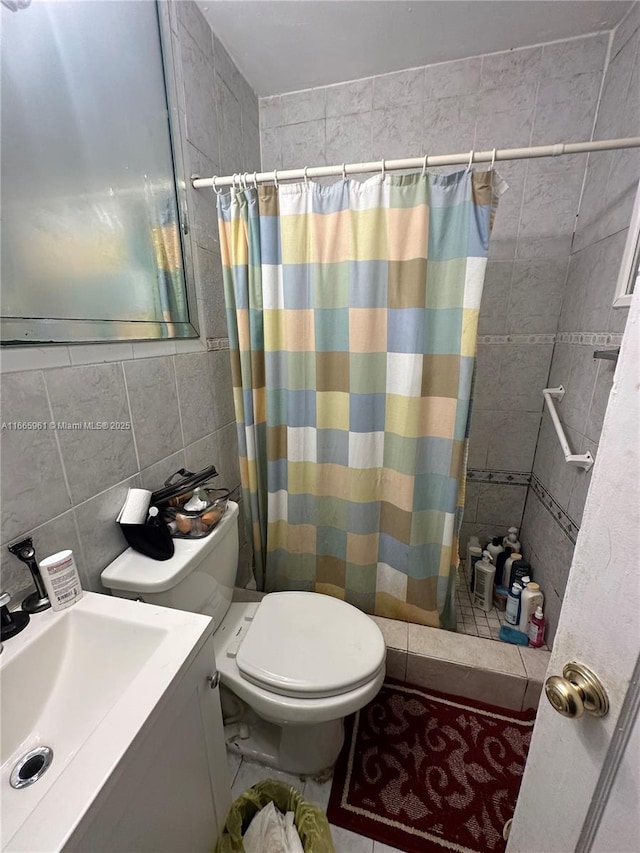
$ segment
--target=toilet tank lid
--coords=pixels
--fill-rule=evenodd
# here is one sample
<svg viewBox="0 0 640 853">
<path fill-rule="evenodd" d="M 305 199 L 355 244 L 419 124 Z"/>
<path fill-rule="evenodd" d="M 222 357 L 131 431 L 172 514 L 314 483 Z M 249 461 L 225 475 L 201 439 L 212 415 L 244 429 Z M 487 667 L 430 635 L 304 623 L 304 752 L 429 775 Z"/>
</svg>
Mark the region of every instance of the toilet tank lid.
<svg viewBox="0 0 640 853">
<path fill-rule="evenodd" d="M 195 568 L 201 560 L 219 544 L 236 520 L 238 515 L 238 503 L 229 501 L 224 515 L 210 535 L 197 539 L 174 539 L 175 553 L 171 559 L 164 561 L 154 560 L 130 548 L 125 551 L 104 569 L 101 575 L 102 585 L 106 588 L 118 591 L 156 593 L 164 592 L 174 587 Z"/>
</svg>

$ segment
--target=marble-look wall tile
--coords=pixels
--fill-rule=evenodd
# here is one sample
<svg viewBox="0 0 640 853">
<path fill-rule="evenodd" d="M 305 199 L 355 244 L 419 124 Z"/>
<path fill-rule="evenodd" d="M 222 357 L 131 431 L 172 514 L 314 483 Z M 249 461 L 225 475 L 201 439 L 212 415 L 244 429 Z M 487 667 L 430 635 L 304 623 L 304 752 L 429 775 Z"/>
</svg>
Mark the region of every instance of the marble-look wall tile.
<svg viewBox="0 0 640 853">
<path fill-rule="evenodd" d="M 365 112 L 326 118 L 326 142 L 325 155 L 327 163 L 350 162 L 361 162 L 366 161 L 371 157 L 372 139 L 372 112 Z"/>
<path fill-rule="evenodd" d="M 423 104 L 415 104 L 411 108 L 401 107 L 387 107 L 382 109 L 374 110 L 372 114 L 372 144 L 371 151 L 373 159 L 397 159 L 414 156 L 417 151 L 421 155 L 424 151 L 423 110 Z"/>
<path fill-rule="evenodd" d="M 154 491 L 162 488 L 169 477 L 182 468 L 186 467 L 185 451 L 182 449 L 177 452 L 155 463 L 148 468 L 142 470 L 140 474 L 142 488 Z"/>
<path fill-rule="evenodd" d="M 282 112 L 280 95 L 268 97 L 259 99 L 259 120 L 260 131 L 263 132 L 268 129 L 279 127 L 282 123 Z"/>
<path fill-rule="evenodd" d="M 570 77 L 585 73 L 602 73 L 605 61 L 609 38 L 608 32 L 592 36 L 547 44 L 543 46 L 540 72 L 541 78 Z"/>
<path fill-rule="evenodd" d="M 327 87 L 326 94 L 326 118 L 355 114 L 364 114 L 370 112 L 373 108 L 373 96 L 374 78 L 370 77 Z"/>
<path fill-rule="evenodd" d="M 87 583 L 85 588 L 97 592 L 104 592 L 100 579 L 100 574 L 104 568 L 128 547 L 127 543 L 116 521 L 117 516 L 124 503 L 129 488 L 139 488 L 141 484 L 139 474 L 122 482 L 75 507 L 74 511 L 81 542 L 85 578 Z"/>
<path fill-rule="evenodd" d="M 176 380 L 173 362 L 170 357 L 131 360 L 124 365 L 128 397 L 132 419 L 132 425 L 138 456 L 140 468 L 146 468 L 175 451 L 183 446 L 183 441 L 176 386 Z"/>
<path fill-rule="evenodd" d="M 392 104 L 397 107 L 423 103 L 425 95 L 425 68 L 421 67 L 373 77 L 373 109 L 383 109 Z"/>
<path fill-rule="evenodd" d="M 479 490 L 476 523 L 492 525 L 502 525 L 505 519 L 514 518 L 521 518 L 525 503 L 527 490 L 526 486 L 483 484 Z M 511 526 L 511 522 L 507 527 Z"/>
<path fill-rule="evenodd" d="M 88 589 L 84 561 L 73 511 L 69 510 L 34 528 L 28 528 L 18 537 L 12 537 L 0 548 L 0 573 L 2 577 L 2 592 L 7 591 L 12 597 L 12 606 L 22 601 L 25 595 L 35 591 L 29 570 L 18 558 L 9 552 L 6 546 L 27 537 L 31 537 L 36 554 L 36 558 L 40 560 L 66 549 L 72 549 L 83 587 Z"/>
<path fill-rule="evenodd" d="M 629 11 L 614 31 L 611 49 L 611 56 L 613 60 L 636 32 L 637 33 L 640 26 L 640 3 L 636 0 L 631 7 Z"/>
<path fill-rule="evenodd" d="M 77 504 L 132 475 L 139 469 L 132 430 L 110 427 L 105 429 L 77 428 L 56 430 L 73 503 Z M 46 373 L 46 383 L 54 421 L 82 424 L 92 423 L 121 424 L 132 422 L 121 363 L 55 369 Z"/>
<path fill-rule="evenodd" d="M 565 142 L 574 142 L 583 141 L 591 137 L 602 76 L 601 71 L 597 73 L 579 74 L 572 77 L 562 78 L 557 77 L 541 80 L 538 90 L 532 140 L 532 145 L 549 144 L 550 140 L 561 140 Z"/>
<path fill-rule="evenodd" d="M 216 75 L 216 95 L 220 133 L 219 139 L 220 169 L 224 175 L 242 171 L 242 164 L 238 159 L 242 151 L 242 124 L 240 103 L 220 77 Z"/>
<path fill-rule="evenodd" d="M 430 100 L 470 94 L 478 90 L 480 85 L 482 62 L 482 57 L 471 57 L 473 58 L 459 60 L 427 66 L 425 70 L 425 97 Z"/>
<path fill-rule="evenodd" d="M 474 142 L 478 108 L 477 95 L 471 95 L 441 98 L 425 101 L 424 106 L 424 138 L 422 150 L 428 153 L 437 153 L 450 151 L 469 150 L 474 146 Z"/>
<path fill-rule="evenodd" d="M 316 120 L 325 118 L 326 112 L 326 88 L 316 88 L 280 95 L 280 103 L 282 124 L 286 125 L 310 122 Z"/>
<path fill-rule="evenodd" d="M 509 260 L 503 261 L 492 261 L 488 262 L 481 302 L 478 325 L 478 334 L 495 334 L 499 335 L 505 333 L 507 316 L 509 312 L 509 305 L 513 267 L 513 262 Z"/>
<path fill-rule="evenodd" d="M 517 260 L 514 264 L 508 306 L 505 321 L 506 333 L 556 333 L 567 275 L 568 265 L 568 258 L 550 259 Z"/>
<path fill-rule="evenodd" d="M 2 405 L 2 421 L 9 426 L 2 430 L 1 478 L 2 542 L 9 541 L 68 509 L 71 503 L 65 480 L 56 431 L 50 428 L 52 415 L 47 398 L 43 374 L 38 371 L 2 375 L 0 386 Z M 25 423 L 42 424 L 42 428 L 26 429 L 12 428 L 13 424 Z"/>
<path fill-rule="evenodd" d="M 499 88 L 487 89 L 478 95 L 478 114 L 474 148 L 479 149 L 490 149 L 497 145 L 501 147 L 522 147 L 530 144 L 536 98 L 536 87 L 534 82 L 526 82 L 513 86 L 508 76 Z"/>
<path fill-rule="evenodd" d="M 206 55 L 186 31 L 182 29 L 180 41 L 181 62 L 184 80 L 186 123 L 186 138 L 191 143 L 210 159 L 217 162 L 219 157 L 218 145 L 219 137 L 218 118 L 215 107 L 215 80 L 213 64 L 213 58 Z"/>
<path fill-rule="evenodd" d="M 175 368 L 179 403 L 182 414 L 182 428 L 185 446 L 189 445 L 215 430 L 216 426 L 215 417 L 215 405 L 214 390 L 211 383 L 210 360 L 207 352 L 181 355 L 175 358 Z"/>
<path fill-rule="evenodd" d="M 543 51 L 543 47 L 531 47 L 487 55 L 482 57 L 481 83 L 481 89 L 492 89 L 504 86 L 506 80 L 511 85 L 529 82 L 536 79 L 539 75 Z"/>
<path fill-rule="evenodd" d="M 283 126 L 281 130 L 281 159 L 283 169 L 300 168 L 306 165 L 310 166 L 325 162 L 325 118 L 319 120 L 315 120 Z"/>
</svg>

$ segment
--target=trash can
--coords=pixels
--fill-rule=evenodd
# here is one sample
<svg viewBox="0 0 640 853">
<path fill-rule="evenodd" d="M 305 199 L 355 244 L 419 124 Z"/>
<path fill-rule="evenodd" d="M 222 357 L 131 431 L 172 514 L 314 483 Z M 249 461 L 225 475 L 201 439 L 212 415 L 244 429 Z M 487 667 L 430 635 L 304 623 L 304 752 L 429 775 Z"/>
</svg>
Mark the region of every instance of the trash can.
<svg viewBox="0 0 640 853">
<path fill-rule="evenodd" d="M 244 853 L 243 837 L 253 817 L 271 801 L 283 813 L 290 811 L 294 813 L 294 823 L 305 853 L 335 853 L 329 825 L 326 815 L 320 808 L 305 801 L 301 794 L 292 787 L 280 782 L 268 779 L 258 783 L 250 788 L 234 801 L 227 815 L 226 821 L 215 848 L 215 853 Z"/>
</svg>

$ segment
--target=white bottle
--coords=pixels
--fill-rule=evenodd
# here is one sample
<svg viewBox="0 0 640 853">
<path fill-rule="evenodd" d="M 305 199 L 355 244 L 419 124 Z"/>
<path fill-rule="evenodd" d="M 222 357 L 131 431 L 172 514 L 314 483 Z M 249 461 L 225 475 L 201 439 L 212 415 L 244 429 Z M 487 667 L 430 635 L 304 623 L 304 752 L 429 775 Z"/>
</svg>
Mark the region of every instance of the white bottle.
<svg viewBox="0 0 640 853">
<path fill-rule="evenodd" d="M 474 574 L 473 601 L 474 605 L 489 613 L 493 606 L 493 586 L 495 574 L 495 567 L 490 560 L 490 555 L 488 551 L 483 551 L 482 559 L 474 564 Z"/>
<path fill-rule="evenodd" d="M 72 550 L 64 550 L 46 558 L 39 562 L 39 567 L 52 609 L 56 611 L 64 609 L 73 604 L 82 597 L 83 593 Z"/>
<path fill-rule="evenodd" d="M 539 585 L 534 582 L 530 582 L 524 589 L 521 595 L 520 610 L 520 617 L 518 627 L 521 632 L 528 634 L 528 624 L 531 617 L 535 612 L 537 608 L 543 608 L 544 597 Z"/>
<path fill-rule="evenodd" d="M 510 585 L 510 581 L 511 567 L 514 561 L 522 559 L 522 555 L 519 553 L 512 553 L 507 559 L 504 564 L 501 585 L 507 589 L 509 589 Z"/>
<path fill-rule="evenodd" d="M 467 550 L 466 566 L 465 566 L 467 577 L 469 581 L 470 588 L 473 589 L 474 581 L 474 564 L 482 558 L 482 551 L 479 540 L 476 536 L 471 536 L 468 541 Z"/>
<path fill-rule="evenodd" d="M 513 552 L 517 552 L 519 553 L 521 549 L 521 545 L 518 539 L 518 529 L 515 527 L 509 527 L 507 536 L 503 540 L 503 545 L 505 549 L 509 549 Z"/>
<path fill-rule="evenodd" d="M 492 562 L 495 564 L 498 555 L 504 551 L 504 547 L 501 543 L 500 537 L 493 537 L 491 542 L 487 546 L 487 551 L 489 552 Z"/>
</svg>

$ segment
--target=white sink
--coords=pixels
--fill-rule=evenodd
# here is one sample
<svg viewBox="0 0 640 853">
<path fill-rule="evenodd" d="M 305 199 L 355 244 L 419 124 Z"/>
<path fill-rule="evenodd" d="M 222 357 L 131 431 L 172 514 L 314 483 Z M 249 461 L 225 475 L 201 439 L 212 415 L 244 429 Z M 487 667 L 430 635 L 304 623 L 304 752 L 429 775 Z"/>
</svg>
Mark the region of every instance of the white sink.
<svg viewBox="0 0 640 853">
<path fill-rule="evenodd" d="M 0 661 L 1 706 L 0 793 L 2 804 L 2 850 L 50 851 L 60 850 L 176 675 L 195 655 L 213 629 L 208 617 L 87 592 L 79 602 L 64 611 L 35 614 L 22 634 L 5 642 Z M 10 772 L 20 757 L 33 748 L 46 745 L 54 751 L 51 766 L 34 785 L 16 790 L 9 785 Z"/>
</svg>

